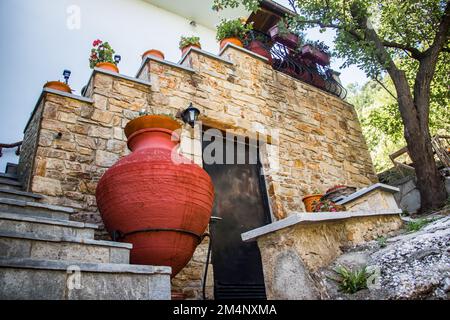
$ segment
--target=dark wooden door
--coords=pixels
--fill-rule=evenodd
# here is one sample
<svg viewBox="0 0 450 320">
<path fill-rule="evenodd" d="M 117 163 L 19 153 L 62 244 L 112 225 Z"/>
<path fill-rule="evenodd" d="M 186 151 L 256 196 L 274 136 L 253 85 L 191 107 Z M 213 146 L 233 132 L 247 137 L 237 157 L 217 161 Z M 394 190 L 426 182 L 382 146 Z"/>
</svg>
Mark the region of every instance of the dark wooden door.
<svg viewBox="0 0 450 320">
<path fill-rule="evenodd" d="M 215 299 L 234 299 L 238 298 L 265 299 L 266 297 L 260 252 L 256 242 L 244 243 L 241 238 L 242 233 L 270 223 L 270 216 L 263 177 L 260 173 L 261 167 L 258 156 L 255 161 L 250 161 L 252 151 L 258 154 L 257 149 L 249 147 L 248 140 L 244 145 L 237 142 L 235 138 L 231 139 L 232 143 L 226 143 L 227 140 L 219 137 L 212 137 L 206 131 L 203 142 L 203 150 L 211 152 L 211 139 L 217 147 L 218 142 L 222 143 L 224 153 L 217 158 L 222 158 L 222 163 L 207 163 L 204 159 L 204 167 L 211 177 L 215 188 L 215 199 L 213 215 L 223 219 L 211 225 L 212 245 L 212 261 L 214 273 Z M 244 164 L 236 164 L 238 160 L 246 159 Z"/>
</svg>

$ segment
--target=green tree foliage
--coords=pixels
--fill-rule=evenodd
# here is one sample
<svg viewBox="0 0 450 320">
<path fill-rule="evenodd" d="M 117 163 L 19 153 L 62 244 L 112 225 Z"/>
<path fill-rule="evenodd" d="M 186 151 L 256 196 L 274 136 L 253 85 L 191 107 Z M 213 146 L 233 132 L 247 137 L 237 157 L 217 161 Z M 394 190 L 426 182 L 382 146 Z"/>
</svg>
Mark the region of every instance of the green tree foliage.
<svg viewBox="0 0 450 320">
<path fill-rule="evenodd" d="M 402 147 L 406 144 L 403 134 L 403 125 L 397 101 L 391 94 L 395 95 L 395 87 L 387 75 L 384 79 L 380 80 L 381 84 L 374 80 L 368 82 L 362 86 L 355 83 L 348 86 L 349 93 L 347 100 L 354 105 L 359 117 L 364 135 L 366 139 L 376 170 L 380 172 L 392 167 L 392 163 L 389 158 L 390 154 Z M 429 121 L 430 132 L 432 135 L 439 134 L 450 134 L 450 91 L 448 90 L 450 73 L 450 65 L 444 62 L 450 58 L 450 54 L 445 53 L 438 63 L 435 76 L 431 90 L 431 97 Z M 409 81 L 413 82 L 412 76 L 417 72 L 412 68 L 417 68 L 417 64 L 411 65 L 406 65 L 408 60 L 400 61 L 408 72 Z"/>
</svg>

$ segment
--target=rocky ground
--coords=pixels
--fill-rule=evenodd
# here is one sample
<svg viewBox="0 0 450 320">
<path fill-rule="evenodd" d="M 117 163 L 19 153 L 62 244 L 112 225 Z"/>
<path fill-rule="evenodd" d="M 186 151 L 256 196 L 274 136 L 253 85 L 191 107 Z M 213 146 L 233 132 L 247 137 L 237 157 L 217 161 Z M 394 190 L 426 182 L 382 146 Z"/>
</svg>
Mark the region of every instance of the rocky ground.
<svg viewBox="0 0 450 320">
<path fill-rule="evenodd" d="M 390 237 L 383 241 L 374 241 L 355 248 L 350 248 L 327 268 L 320 271 L 320 277 L 323 285 L 331 299 L 446 299 L 450 299 L 450 210 L 426 217 L 435 220 L 417 231 L 411 232 L 404 230 L 398 234 Z M 339 293 L 337 282 L 329 278 L 339 278 L 333 270 L 338 266 L 345 266 L 353 270 L 360 268 L 367 267 L 373 270 L 379 270 L 378 275 L 369 279 L 369 289 L 365 289 L 352 294 Z"/>
</svg>

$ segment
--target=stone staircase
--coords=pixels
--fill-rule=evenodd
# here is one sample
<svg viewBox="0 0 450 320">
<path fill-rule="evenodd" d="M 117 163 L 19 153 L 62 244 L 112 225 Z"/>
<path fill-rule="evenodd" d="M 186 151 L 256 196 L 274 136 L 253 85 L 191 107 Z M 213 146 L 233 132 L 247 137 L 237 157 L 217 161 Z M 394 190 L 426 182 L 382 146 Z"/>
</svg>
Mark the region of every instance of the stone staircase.
<svg viewBox="0 0 450 320">
<path fill-rule="evenodd" d="M 8 165 L 6 173 L 0 174 L 0 299 L 5 299 L 94 300 L 170 300 L 170 267 L 129 265 L 129 256 L 132 244 L 95 240 L 93 235 L 98 226 L 92 224 L 70 221 L 70 215 L 75 212 L 74 209 L 46 204 L 40 195 L 22 191 L 22 185 L 18 180 L 14 166 Z"/>
</svg>

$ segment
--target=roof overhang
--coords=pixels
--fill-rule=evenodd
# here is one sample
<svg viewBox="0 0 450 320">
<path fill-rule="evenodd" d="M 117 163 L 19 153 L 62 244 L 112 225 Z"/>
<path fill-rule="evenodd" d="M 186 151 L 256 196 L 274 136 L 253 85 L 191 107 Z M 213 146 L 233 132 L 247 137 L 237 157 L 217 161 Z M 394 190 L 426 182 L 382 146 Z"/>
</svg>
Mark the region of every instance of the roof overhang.
<svg viewBox="0 0 450 320">
<path fill-rule="evenodd" d="M 280 20 L 286 16 L 290 16 L 295 15 L 295 12 L 278 3 L 274 1 L 268 0 L 263 0 L 261 3 L 261 8 L 256 12 L 251 14 L 247 21 L 248 22 L 253 22 L 254 29 L 261 32 L 265 33 Z"/>
<path fill-rule="evenodd" d="M 241 6 L 234 9 L 229 8 L 216 12 L 212 10 L 213 0 L 143 0 L 155 6 L 178 15 L 186 18 L 210 29 L 215 29 L 217 24 L 224 18 L 233 19 L 243 17 L 248 17 L 251 13 Z"/>
</svg>

